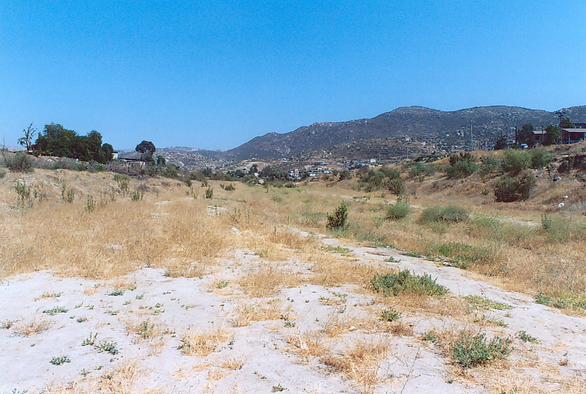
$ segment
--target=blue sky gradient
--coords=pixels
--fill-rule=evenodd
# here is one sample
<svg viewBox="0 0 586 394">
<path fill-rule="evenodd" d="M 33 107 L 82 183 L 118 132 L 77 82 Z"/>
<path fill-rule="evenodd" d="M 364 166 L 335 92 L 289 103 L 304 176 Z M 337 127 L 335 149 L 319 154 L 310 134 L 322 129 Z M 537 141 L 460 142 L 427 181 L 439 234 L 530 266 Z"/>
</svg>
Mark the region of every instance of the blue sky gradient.
<svg viewBox="0 0 586 394">
<path fill-rule="evenodd" d="M 319 121 L 336 121 L 375 116 L 399 106 L 418 105 L 447 110 L 483 105 L 504 104 L 551 110 L 586 103 L 586 1 L 203 1 L 20 1 L 4 0 L 0 2 L 0 139 L 13 146 L 22 129 L 32 121 L 40 130 L 45 123 L 55 122 L 82 133 L 95 129 L 117 148 L 132 148 L 143 139 L 150 139 L 158 146 L 183 146 L 228 149 L 266 132 L 284 132 Z"/>
</svg>

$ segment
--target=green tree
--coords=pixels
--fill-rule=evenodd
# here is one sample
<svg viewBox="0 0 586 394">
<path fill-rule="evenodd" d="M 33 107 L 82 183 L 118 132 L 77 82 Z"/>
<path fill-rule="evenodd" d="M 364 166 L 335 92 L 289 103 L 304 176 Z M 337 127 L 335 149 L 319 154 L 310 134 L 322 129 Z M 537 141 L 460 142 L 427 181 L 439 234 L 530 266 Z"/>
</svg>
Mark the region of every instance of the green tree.
<svg viewBox="0 0 586 394">
<path fill-rule="evenodd" d="M 544 140 L 544 145 L 548 145 L 559 144 L 562 140 L 562 131 L 560 127 L 552 125 L 551 125 L 545 128 L 546 134 Z"/>
<path fill-rule="evenodd" d="M 141 143 L 136 146 L 135 151 L 136 151 L 142 154 L 142 156 L 143 160 L 151 162 L 152 160 L 153 162 L 153 156 L 156 150 L 155 144 L 150 141 L 143 140 Z"/>
</svg>

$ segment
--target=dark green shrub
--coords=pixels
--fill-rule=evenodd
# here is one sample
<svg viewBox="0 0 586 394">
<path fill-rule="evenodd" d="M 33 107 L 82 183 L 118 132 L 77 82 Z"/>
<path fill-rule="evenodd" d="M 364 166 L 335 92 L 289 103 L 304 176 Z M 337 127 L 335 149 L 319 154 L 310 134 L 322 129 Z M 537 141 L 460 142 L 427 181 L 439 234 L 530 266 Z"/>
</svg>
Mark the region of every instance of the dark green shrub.
<svg viewBox="0 0 586 394">
<path fill-rule="evenodd" d="M 470 218 L 468 212 L 464 209 L 459 207 L 449 206 L 445 207 L 437 206 L 435 207 L 426 208 L 422 213 L 420 218 L 420 222 L 424 224 L 434 223 L 457 223 L 466 221 Z"/>
<path fill-rule="evenodd" d="M 510 345 L 512 341 L 508 338 L 503 338 L 497 337 L 487 340 L 485 334 L 481 333 L 475 335 L 467 331 L 461 333 L 452 346 L 452 355 L 455 361 L 463 368 L 470 368 L 485 364 L 492 361 L 505 358 L 511 351 Z"/>
<path fill-rule="evenodd" d="M 23 152 L 18 152 L 11 157 L 4 157 L 5 164 L 7 168 L 11 171 L 16 172 L 31 172 L 33 169 L 33 165 L 31 157 L 27 154 Z"/>
<path fill-rule="evenodd" d="M 503 171 L 510 173 L 514 175 L 519 173 L 524 170 L 530 168 L 532 159 L 529 153 L 525 151 L 513 150 L 507 150 L 503 156 L 502 163 L 502 167 Z"/>
<path fill-rule="evenodd" d="M 375 291 L 388 295 L 396 296 L 403 293 L 431 296 L 441 296 L 448 292 L 447 288 L 436 283 L 436 280 L 427 274 L 421 276 L 412 274 L 407 270 L 403 270 L 397 274 L 375 275 L 371 282 Z"/>
<path fill-rule="evenodd" d="M 505 176 L 500 179 L 494 186 L 494 193 L 497 202 L 510 202 L 522 200 L 527 200 L 530 196 L 531 191 L 535 186 L 536 182 L 534 176 L 525 172 L 516 178 Z"/>
<path fill-rule="evenodd" d="M 208 187 L 205 192 L 205 198 L 208 199 L 212 199 L 213 197 L 213 188 L 209 187 Z"/>
<path fill-rule="evenodd" d="M 409 214 L 410 210 L 410 206 L 408 202 L 404 201 L 398 201 L 387 209 L 386 218 L 392 220 L 397 220 L 405 218 Z"/>
<path fill-rule="evenodd" d="M 331 230 L 345 229 L 347 225 L 348 211 L 347 205 L 343 201 L 338 207 L 332 214 L 328 214 L 327 219 L 327 223 L 326 227 Z"/>
</svg>

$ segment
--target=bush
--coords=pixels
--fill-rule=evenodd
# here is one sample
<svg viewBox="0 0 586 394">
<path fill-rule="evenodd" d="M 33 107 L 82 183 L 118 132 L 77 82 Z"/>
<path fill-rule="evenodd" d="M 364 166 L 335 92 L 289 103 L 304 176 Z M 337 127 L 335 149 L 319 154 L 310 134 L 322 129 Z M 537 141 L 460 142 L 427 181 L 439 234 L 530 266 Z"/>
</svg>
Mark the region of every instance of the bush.
<svg viewBox="0 0 586 394">
<path fill-rule="evenodd" d="M 553 154 L 541 149 L 535 149 L 530 152 L 530 160 L 531 158 L 530 166 L 534 169 L 538 169 L 546 167 L 553 159 Z"/>
<path fill-rule="evenodd" d="M 501 161 L 492 157 L 485 157 L 481 159 L 480 172 L 481 175 L 487 175 L 493 173 L 499 172 L 501 169 Z"/>
<path fill-rule="evenodd" d="M 212 199 L 213 197 L 213 188 L 209 187 L 208 187 L 205 192 L 205 198 L 208 199 Z"/>
<path fill-rule="evenodd" d="M 478 170 L 478 166 L 474 157 L 474 156 L 469 153 L 461 153 L 459 154 L 450 156 L 449 165 L 446 169 L 446 173 L 449 178 L 463 178 L 471 175 Z"/>
<path fill-rule="evenodd" d="M 5 164 L 10 171 L 17 172 L 31 172 L 33 169 L 33 165 L 32 160 L 29 155 L 23 152 L 17 152 L 12 158 L 4 157 Z"/>
<path fill-rule="evenodd" d="M 464 209 L 459 207 L 449 206 L 445 207 L 437 206 L 436 207 L 426 208 L 422 213 L 420 218 L 420 222 L 425 224 L 434 223 L 457 223 L 466 221 L 470 218 L 468 212 Z"/>
<path fill-rule="evenodd" d="M 335 230 L 342 229 L 346 228 L 347 224 L 348 211 L 347 206 L 343 201 L 336 210 L 332 214 L 328 214 L 327 219 L 327 223 L 326 227 L 331 230 Z"/>
<path fill-rule="evenodd" d="M 452 346 L 452 355 L 455 361 L 463 368 L 469 368 L 485 364 L 492 361 L 505 358 L 511 351 L 510 345 L 512 341 L 508 338 L 504 338 L 496 337 L 490 340 L 486 339 L 485 334 L 480 333 L 473 336 L 470 332 L 462 332 Z"/>
<path fill-rule="evenodd" d="M 233 184 L 230 184 L 226 185 L 223 189 L 226 191 L 235 191 L 236 189 L 234 185 Z"/>
<path fill-rule="evenodd" d="M 513 174 L 517 174 L 524 170 L 528 169 L 531 165 L 531 156 L 528 152 L 515 150 L 509 150 L 504 153 L 502 163 L 502 167 L 503 171 Z"/>
<path fill-rule="evenodd" d="M 405 185 L 403 180 L 399 177 L 397 178 L 392 178 L 388 180 L 388 182 L 387 189 L 392 193 L 396 195 L 403 195 L 405 192 Z"/>
<path fill-rule="evenodd" d="M 419 162 L 412 165 L 409 169 L 409 176 L 412 178 L 416 178 L 421 181 L 427 176 L 431 176 L 435 173 L 435 169 L 433 164 Z"/>
<path fill-rule="evenodd" d="M 497 202 L 510 202 L 522 200 L 527 200 L 530 196 L 531 191 L 535 186 L 536 182 L 533 175 L 525 173 L 516 178 L 508 176 L 503 177 L 494 185 L 494 193 Z"/>
<path fill-rule="evenodd" d="M 412 274 L 407 270 L 403 270 L 397 274 L 375 275 L 372 280 L 372 285 L 375 291 L 383 293 L 385 295 L 391 295 L 396 296 L 403 293 L 431 296 L 441 296 L 448 292 L 447 288 L 435 282 L 437 281 L 427 274 L 421 276 Z"/>
<path fill-rule="evenodd" d="M 392 220 L 397 220 L 405 218 L 409 214 L 410 210 L 410 206 L 407 202 L 403 201 L 399 201 L 394 204 L 390 206 L 387 210 L 386 218 Z"/>
<path fill-rule="evenodd" d="M 476 163 L 468 161 L 459 161 L 452 165 L 448 166 L 446 169 L 446 173 L 449 178 L 458 179 L 467 177 L 478 171 L 478 166 Z"/>
<path fill-rule="evenodd" d="M 18 196 L 17 205 L 22 208 L 29 207 L 33 206 L 32 205 L 31 192 L 31 188 L 23 181 L 17 181 L 15 185 L 15 190 Z"/>
</svg>

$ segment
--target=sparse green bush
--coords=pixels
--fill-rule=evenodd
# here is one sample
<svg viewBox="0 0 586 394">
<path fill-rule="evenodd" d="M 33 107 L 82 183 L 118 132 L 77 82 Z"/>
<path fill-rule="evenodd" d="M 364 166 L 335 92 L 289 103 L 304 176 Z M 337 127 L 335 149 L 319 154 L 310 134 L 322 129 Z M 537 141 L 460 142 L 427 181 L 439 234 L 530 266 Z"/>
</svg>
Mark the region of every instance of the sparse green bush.
<svg viewBox="0 0 586 394">
<path fill-rule="evenodd" d="M 401 313 L 391 308 L 388 309 L 384 309 L 381 313 L 380 317 L 382 321 L 389 322 L 393 322 L 399 320 L 401 316 Z"/>
<path fill-rule="evenodd" d="M 131 201 L 137 202 L 142 200 L 144 196 L 144 192 L 143 191 L 139 189 L 135 189 L 131 194 Z"/>
<path fill-rule="evenodd" d="M 117 184 L 120 191 L 124 195 L 128 193 L 129 187 L 129 179 L 127 176 L 119 174 L 115 174 L 114 176 L 114 180 Z"/>
<path fill-rule="evenodd" d="M 501 161 L 495 158 L 491 157 L 483 157 L 481 160 L 480 170 L 480 174 L 484 176 L 501 171 Z"/>
<path fill-rule="evenodd" d="M 328 214 L 327 219 L 327 223 L 326 228 L 332 230 L 338 230 L 343 229 L 347 227 L 348 208 L 345 202 L 342 202 L 338 207 L 332 214 Z"/>
<path fill-rule="evenodd" d="M 11 157 L 4 156 L 5 165 L 8 169 L 13 172 L 31 172 L 33 169 L 33 163 L 31 157 L 27 154 L 23 152 L 18 152 Z"/>
<path fill-rule="evenodd" d="M 398 201 L 387 209 L 386 218 L 392 220 L 398 220 L 407 217 L 410 212 L 410 206 L 408 202 L 404 201 Z"/>
<path fill-rule="evenodd" d="M 532 159 L 530 154 L 526 151 L 512 150 L 508 150 L 504 152 L 502 163 L 502 167 L 503 171 L 510 173 L 515 175 L 529 168 L 530 168 Z"/>
<path fill-rule="evenodd" d="M 117 343 L 113 341 L 103 341 L 95 347 L 101 352 L 106 352 L 112 355 L 115 355 L 119 353 L 119 351 L 117 347 Z"/>
<path fill-rule="evenodd" d="M 542 149 L 534 149 L 529 152 L 531 161 L 530 164 L 531 168 L 536 169 L 544 168 L 553 160 L 554 156 L 550 153 Z"/>
<path fill-rule="evenodd" d="M 396 195 L 403 195 L 405 192 L 405 184 L 403 180 L 399 177 L 395 178 L 389 178 L 387 184 L 387 189 L 392 193 Z"/>
<path fill-rule="evenodd" d="M 208 187 L 205 192 L 205 198 L 208 199 L 212 199 L 213 197 L 213 188 L 209 187 Z"/>
<path fill-rule="evenodd" d="M 471 264 L 488 263 L 494 261 L 496 253 L 487 247 L 479 247 L 466 244 L 459 242 L 449 242 L 447 243 L 443 243 L 433 247 L 430 254 L 436 254 L 448 258 L 459 268 L 466 269 Z"/>
<path fill-rule="evenodd" d="M 22 181 L 17 181 L 15 185 L 15 190 L 17 194 L 17 206 L 21 208 L 32 207 L 31 191 L 30 187 L 27 186 L 26 182 Z"/>
<path fill-rule="evenodd" d="M 380 292 L 386 295 L 391 295 L 396 296 L 403 293 L 430 296 L 441 296 L 448 292 L 447 288 L 436 283 L 436 280 L 427 274 L 421 276 L 412 274 L 407 270 L 403 270 L 396 274 L 375 275 L 371 282 L 375 291 Z"/>
<path fill-rule="evenodd" d="M 522 341 L 528 343 L 526 342 L 533 343 L 539 343 L 539 340 L 536 338 L 528 334 L 526 331 L 522 330 L 522 331 L 517 332 L 517 337 Z"/>
<path fill-rule="evenodd" d="M 432 176 L 435 172 L 435 168 L 433 164 L 426 163 L 418 162 L 414 164 L 409 168 L 409 176 L 412 178 L 417 178 L 421 182 L 427 176 Z"/>
<path fill-rule="evenodd" d="M 486 364 L 492 361 L 504 358 L 510 354 L 511 350 L 510 345 L 512 341 L 508 338 L 495 337 L 488 341 L 484 333 L 473 334 L 464 330 L 459 336 L 452 346 L 451 352 L 454 359 L 462 368 L 470 368 Z"/>
<path fill-rule="evenodd" d="M 444 207 L 438 206 L 427 208 L 422 212 L 419 221 L 424 224 L 437 223 L 457 223 L 467 221 L 469 218 L 469 213 L 464 209 L 459 207 L 451 206 Z"/>
<path fill-rule="evenodd" d="M 478 170 L 478 165 L 476 164 L 476 160 L 472 154 L 466 152 L 455 155 L 450 156 L 449 163 L 445 170 L 448 177 L 451 178 L 463 178 L 471 175 Z"/>
<path fill-rule="evenodd" d="M 236 190 L 235 186 L 231 183 L 227 185 L 224 188 L 225 191 L 234 191 Z"/>
<path fill-rule="evenodd" d="M 75 196 L 75 192 L 72 188 L 68 188 L 67 185 L 63 184 L 61 190 L 61 196 L 62 200 L 68 203 L 73 203 Z"/>
<path fill-rule="evenodd" d="M 494 193 L 497 202 L 510 202 L 522 200 L 527 200 L 530 196 L 531 191 L 535 186 L 536 183 L 535 178 L 532 174 L 527 173 L 523 173 L 515 178 L 509 176 L 505 176 L 498 180 L 494 187 Z"/>
<path fill-rule="evenodd" d="M 569 295 L 549 296 L 541 293 L 537 295 L 535 301 L 536 303 L 549 306 L 560 309 L 569 309 L 586 310 L 586 295 L 582 294 L 576 295 Z"/>
<path fill-rule="evenodd" d="M 92 195 L 88 195 L 86 201 L 86 203 L 85 208 L 86 212 L 90 213 L 94 211 L 96 207 L 96 202 L 93 196 Z"/>
</svg>

